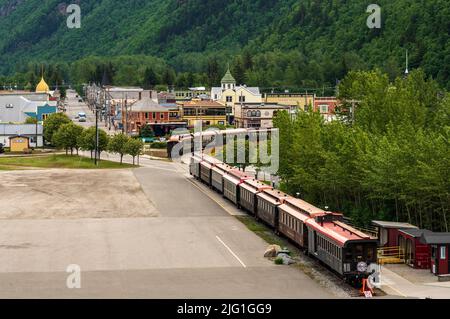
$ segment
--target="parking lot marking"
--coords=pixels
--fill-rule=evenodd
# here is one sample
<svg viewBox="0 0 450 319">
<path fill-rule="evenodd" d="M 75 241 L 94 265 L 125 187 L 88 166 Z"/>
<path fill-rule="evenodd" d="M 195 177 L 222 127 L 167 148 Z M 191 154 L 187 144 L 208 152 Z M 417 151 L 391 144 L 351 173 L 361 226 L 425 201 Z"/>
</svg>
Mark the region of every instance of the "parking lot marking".
<svg viewBox="0 0 450 319">
<path fill-rule="evenodd" d="M 247 267 L 239 257 L 232 251 L 230 247 L 229 247 L 223 242 L 219 236 L 216 236 L 217 240 L 234 256 L 244 268 L 248 268 Z"/>
</svg>

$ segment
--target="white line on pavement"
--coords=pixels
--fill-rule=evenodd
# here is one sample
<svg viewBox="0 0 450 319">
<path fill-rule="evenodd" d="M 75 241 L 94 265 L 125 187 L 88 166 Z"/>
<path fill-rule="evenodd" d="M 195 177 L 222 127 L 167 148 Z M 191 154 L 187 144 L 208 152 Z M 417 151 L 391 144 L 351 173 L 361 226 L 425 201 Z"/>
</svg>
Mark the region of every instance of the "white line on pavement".
<svg viewBox="0 0 450 319">
<path fill-rule="evenodd" d="M 245 269 L 247 267 L 237 255 L 223 242 L 219 236 L 216 236 L 217 240 L 234 256 Z"/>
</svg>

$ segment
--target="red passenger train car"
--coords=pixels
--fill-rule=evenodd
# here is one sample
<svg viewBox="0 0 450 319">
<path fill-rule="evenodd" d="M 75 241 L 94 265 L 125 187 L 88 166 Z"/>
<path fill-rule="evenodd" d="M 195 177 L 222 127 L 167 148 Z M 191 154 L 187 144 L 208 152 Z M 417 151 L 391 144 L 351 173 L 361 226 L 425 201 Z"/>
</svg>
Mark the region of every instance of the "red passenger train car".
<svg viewBox="0 0 450 319">
<path fill-rule="evenodd" d="M 359 283 L 370 275 L 370 264 L 377 262 L 377 239 L 371 237 L 344 223 L 342 214 L 326 211 L 299 199 L 294 198 L 284 193 L 258 181 L 247 174 L 208 156 L 204 156 L 200 159 L 194 156 L 191 161 L 191 174 L 198 179 L 220 192 L 226 198 L 239 207 L 243 208 L 268 225 L 276 232 L 282 234 L 303 249 L 306 253 L 322 262 L 342 277 L 353 283 Z"/>
</svg>

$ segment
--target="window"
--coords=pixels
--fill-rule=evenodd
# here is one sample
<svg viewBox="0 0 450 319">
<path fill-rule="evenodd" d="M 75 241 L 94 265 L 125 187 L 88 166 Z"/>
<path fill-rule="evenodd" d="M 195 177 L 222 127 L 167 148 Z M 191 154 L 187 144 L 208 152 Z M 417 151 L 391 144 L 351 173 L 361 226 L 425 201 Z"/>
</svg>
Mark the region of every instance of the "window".
<svg viewBox="0 0 450 319">
<path fill-rule="evenodd" d="M 440 258 L 441 260 L 445 260 L 446 258 L 446 246 L 441 246 L 440 249 Z"/>
<path fill-rule="evenodd" d="M 152 114 L 152 118 L 155 119 L 156 119 L 156 114 L 154 111 Z"/>
<path fill-rule="evenodd" d="M 318 106 L 320 107 L 320 113 L 329 113 L 329 108 L 327 104 L 322 105 Z"/>
<path fill-rule="evenodd" d="M 233 102 L 233 100 L 232 96 L 227 96 L 226 98 L 226 102 Z"/>
<path fill-rule="evenodd" d="M 239 102 L 245 103 L 246 101 L 246 97 L 241 95 L 240 97 L 239 95 Z"/>
</svg>

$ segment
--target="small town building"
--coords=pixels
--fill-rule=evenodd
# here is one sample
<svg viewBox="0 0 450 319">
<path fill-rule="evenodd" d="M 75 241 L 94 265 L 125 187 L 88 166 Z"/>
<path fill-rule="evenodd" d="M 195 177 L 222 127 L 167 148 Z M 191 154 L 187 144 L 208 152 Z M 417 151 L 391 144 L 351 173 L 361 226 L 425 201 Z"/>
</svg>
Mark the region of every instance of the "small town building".
<svg viewBox="0 0 450 319">
<path fill-rule="evenodd" d="M 406 228 L 404 229 L 399 229 L 399 237 L 398 241 L 401 251 L 404 252 L 405 259 L 405 263 L 409 265 L 414 268 L 421 269 L 430 269 L 430 246 L 421 242 L 421 238 L 424 234 L 431 233 L 431 231 L 423 229 L 411 228 Z"/>
<path fill-rule="evenodd" d="M 187 125 L 191 127 L 195 125 L 196 121 L 201 121 L 203 126 L 226 125 L 227 121 L 227 107 L 224 105 L 216 101 L 208 100 L 192 99 L 191 101 L 179 102 L 180 111 L 182 120 L 187 123 Z"/>
<path fill-rule="evenodd" d="M 43 147 L 43 128 L 42 124 L 0 124 L 0 143 L 5 147 L 10 147 L 10 138 L 20 136 L 29 138 L 29 146 L 32 148 L 39 147 Z"/>
<path fill-rule="evenodd" d="M 262 128 L 264 129 L 273 128 L 273 120 L 277 113 L 281 111 L 285 111 L 289 112 L 292 107 L 285 105 L 257 103 L 237 103 L 234 108 L 235 110 L 235 116 L 234 120 L 235 122 L 236 128 Z"/>
<path fill-rule="evenodd" d="M 290 106 L 294 109 L 299 110 L 305 111 L 310 109 L 315 103 L 315 94 L 290 93 L 265 93 L 263 97 L 264 104 L 277 104 L 281 105 Z"/>
<path fill-rule="evenodd" d="M 316 97 L 314 100 L 314 111 L 316 112 L 320 112 L 320 114 L 324 117 L 326 121 L 332 121 L 336 119 L 336 115 L 335 111 L 339 104 L 339 102 L 336 97 Z"/>
<path fill-rule="evenodd" d="M 25 136 L 21 136 L 20 135 L 16 136 L 13 136 L 9 137 L 9 143 L 10 151 L 13 152 L 23 152 L 28 149 L 30 148 L 29 138 Z"/>
<path fill-rule="evenodd" d="M 36 87 L 35 93 L 44 93 L 48 94 L 50 91 L 50 89 L 48 85 L 44 79 L 44 77 L 42 76 L 40 81 Z"/>
<path fill-rule="evenodd" d="M 400 236 L 399 231 L 405 229 L 417 229 L 417 227 L 408 223 L 397 222 L 381 221 L 372 221 L 372 224 L 376 227 L 378 235 L 380 247 L 394 247 L 399 246 L 399 238 Z"/>
<path fill-rule="evenodd" d="M 234 106 L 238 103 L 262 103 L 262 96 L 258 87 L 248 87 L 245 85 L 237 85 L 236 81 L 232 75 L 229 68 L 221 81 L 221 87 L 213 87 L 211 90 L 211 99 L 220 103 L 228 107 L 227 112 L 229 116 L 230 124 L 235 114 Z"/>
<path fill-rule="evenodd" d="M 144 91 L 138 96 L 138 100 L 129 107 L 122 118 L 124 122 L 123 124 L 127 132 L 133 134 L 138 134 L 142 126 L 146 125 L 150 125 L 156 137 L 157 136 L 163 136 L 168 134 L 173 130 L 180 127 L 186 127 L 186 123 L 179 120 L 179 112 L 177 104 L 169 103 L 160 104 L 158 101 L 156 92 L 152 91 Z"/>
<path fill-rule="evenodd" d="M 48 95 L 34 94 L 24 94 L 8 93 L 6 94 L 0 94 L 0 123 L 7 123 L 22 124 L 26 122 L 27 118 L 37 118 L 39 122 L 44 121 L 49 115 L 58 112 L 57 101 L 48 101 Z"/>
<path fill-rule="evenodd" d="M 446 275 L 450 274 L 450 258 L 449 254 L 450 250 L 450 233 L 426 232 L 422 234 L 420 239 L 421 243 L 428 245 L 430 248 L 430 268 L 432 273 L 436 275 Z"/>
<path fill-rule="evenodd" d="M 175 90 L 174 94 L 175 96 L 176 101 L 187 101 L 200 98 L 201 99 L 209 99 L 210 97 L 210 91 L 207 91 L 205 87 L 193 87 L 195 88 L 190 88 L 187 90 Z"/>
</svg>

